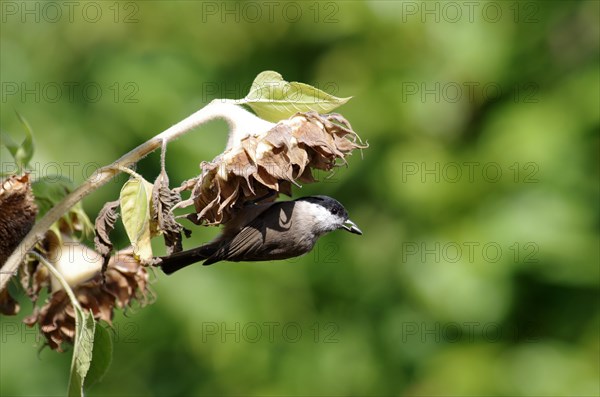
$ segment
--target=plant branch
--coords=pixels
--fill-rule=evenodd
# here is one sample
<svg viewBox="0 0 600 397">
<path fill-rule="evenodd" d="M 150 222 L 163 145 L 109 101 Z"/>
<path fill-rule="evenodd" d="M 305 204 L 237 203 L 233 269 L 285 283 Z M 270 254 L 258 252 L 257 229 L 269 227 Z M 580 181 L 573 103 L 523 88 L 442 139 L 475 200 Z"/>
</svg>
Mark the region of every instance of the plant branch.
<svg viewBox="0 0 600 397">
<path fill-rule="evenodd" d="M 85 197 L 109 181 L 120 172 L 123 167 L 134 164 L 153 151 L 161 147 L 163 141 L 169 142 L 188 132 L 198 126 L 212 120 L 220 118 L 225 119 L 230 128 L 230 136 L 239 135 L 241 130 L 250 133 L 261 131 L 274 125 L 263 120 L 231 101 L 216 99 L 201 109 L 149 140 L 127 153 L 111 164 L 99 169 L 84 182 L 44 215 L 34 226 L 7 260 L 0 272 L 0 292 L 5 289 L 11 277 L 16 274 L 18 267 L 23 261 L 26 255 L 37 242 L 41 241 L 49 228 L 66 212 Z"/>
</svg>

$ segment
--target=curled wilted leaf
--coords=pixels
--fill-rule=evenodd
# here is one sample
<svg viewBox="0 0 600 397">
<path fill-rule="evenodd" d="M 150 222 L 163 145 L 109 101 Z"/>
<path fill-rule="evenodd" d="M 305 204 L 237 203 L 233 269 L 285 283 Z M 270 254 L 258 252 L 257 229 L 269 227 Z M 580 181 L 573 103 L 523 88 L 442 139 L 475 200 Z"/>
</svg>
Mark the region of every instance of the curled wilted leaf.
<svg viewBox="0 0 600 397">
<path fill-rule="evenodd" d="M 28 165 L 34 153 L 34 149 L 33 132 L 31 127 L 25 118 L 20 113 L 16 112 L 16 115 L 20 122 L 25 132 L 25 138 L 19 145 L 14 141 L 9 134 L 0 131 L 0 143 L 7 148 L 19 170 L 25 169 Z"/>
<path fill-rule="evenodd" d="M 227 222 L 235 211 L 249 201 L 274 200 L 280 192 L 291 196 L 291 185 L 300 182 L 308 183 L 314 181 L 311 169 L 329 170 L 338 165 L 346 163 L 346 157 L 355 149 L 366 148 L 347 120 L 337 114 L 322 115 L 314 112 L 296 114 L 289 119 L 281 121 L 268 131 L 244 137 L 210 162 L 203 162 L 201 166 L 202 172 L 200 176 L 183 184 L 181 190 L 192 190 L 192 197 L 186 203 L 195 205 L 195 213 L 190 215 L 189 219 L 196 223 L 217 224 Z"/>
<path fill-rule="evenodd" d="M 184 227 L 176 221 L 171 209 L 182 200 L 178 191 L 173 190 L 169 188 L 169 180 L 164 167 L 156 180 L 153 187 L 152 194 L 152 202 L 154 209 L 153 214 L 153 221 L 157 224 L 158 230 L 162 231 L 168 255 L 182 250 L 182 238 L 181 233 Z"/>
<path fill-rule="evenodd" d="M 113 248 L 113 245 L 109 236 L 110 232 L 114 229 L 115 223 L 119 215 L 119 214 L 116 210 L 120 205 L 118 200 L 105 203 L 103 207 L 100 211 L 95 221 L 95 236 L 94 241 L 96 250 L 104 257 L 109 256 Z"/>
</svg>

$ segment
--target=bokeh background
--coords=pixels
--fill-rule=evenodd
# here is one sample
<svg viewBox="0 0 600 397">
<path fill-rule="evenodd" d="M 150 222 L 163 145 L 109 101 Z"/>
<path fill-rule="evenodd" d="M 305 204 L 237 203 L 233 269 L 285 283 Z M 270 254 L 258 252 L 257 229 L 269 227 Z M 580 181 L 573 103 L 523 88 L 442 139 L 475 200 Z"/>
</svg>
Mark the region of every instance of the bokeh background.
<svg viewBox="0 0 600 397">
<path fill-rule="evenodd" d="M 119 314 L 115 320 L 114 363 L 102 382 L 89 390 L 89 396 L 248 395 L 456 395 L 599 396 L 599 108 L 599 3 L 595 1 L 539 1 L 445 2 L 432 1 L 254 2 L 171 1 L 73 2 L 1 1 L 1 128 L 16 137 L 24 136 L 14 111 L 24 114 L 35 131 L 37 175 L 60 173 L 80 182 L 98 166 L 106 164 L 216 98 L 243 98 L 258 72 L 275 69 L 289 81 L 306 82 L 337 96 L 355 97 L 339 110 L 371 146 L 331 176 L 320 174 L 321 182 L 295 190 L 294 195 L 328 194 L 342 201 L 365 234 L 361 237 L 340 232 L 324 237 L 310 256 L 278 263 L 220 264 L 209 268 L 193 267 L 170 277 L 155 274 L 155 303 Z M 24 298 L 18 318 L 0 317 L 0 395 L 62 395 L 66 391 L 70 354 L 38 349 L 42 341 L 19 321 L 32 309 Z M 224 122 L 213 122 L 168 145 L 167 166 L 173 185 L 198 173 L 200 161 L 211 159 L 224 148 L 227 130 Z M 93 219 L 104 202 L 115 199 L 124 180 L 122 176 L 84 200 L 85 208 Z M 159 171 L 158 155 L 150 155 L 137 169 L 151 181 Z M 194 227 L 194 236 L 184 244 L 189 248 L 213 237 L 217 229 Z M 3 172 L 11 159 L 2 151 Z M 126 243 L 122 230 L 116 231 L 122 248 Z"/>
</svg>

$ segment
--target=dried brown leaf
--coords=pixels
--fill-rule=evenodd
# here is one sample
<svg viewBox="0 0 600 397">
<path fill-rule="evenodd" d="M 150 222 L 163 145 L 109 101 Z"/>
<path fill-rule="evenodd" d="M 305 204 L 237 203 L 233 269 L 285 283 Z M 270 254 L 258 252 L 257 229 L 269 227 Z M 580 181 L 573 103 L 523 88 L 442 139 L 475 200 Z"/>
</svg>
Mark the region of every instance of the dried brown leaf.
<svg viewBox="0 0 600 397">
<path fill-rule="evenodd" d="M 109 235 L 114 228 L 117 219 L 119 215 L 117 209 L 119 206 L 119 200 L 118 200 L 105 203 L 101 210 L 99 212 L 95 222 L 95 235 L 94 242 L 96 251 L 104 257 L 109 256 L 113 248 L 113 245 L 110 239 Z"/>
<path fill-rule="evenodd" d="M 169 188 L 169 179 L 164 167 L 156 180 L 153 187 L 152 194 L 152 203 L 154 208 L 153 215 L 153 220 L 157 225 L 158 229 L 162 231 L 168 255 L 182 250 L 182 234 L 183 226 L 176 221 L 171 209 L 182 200 L 178 192 Z"/>
</svg>

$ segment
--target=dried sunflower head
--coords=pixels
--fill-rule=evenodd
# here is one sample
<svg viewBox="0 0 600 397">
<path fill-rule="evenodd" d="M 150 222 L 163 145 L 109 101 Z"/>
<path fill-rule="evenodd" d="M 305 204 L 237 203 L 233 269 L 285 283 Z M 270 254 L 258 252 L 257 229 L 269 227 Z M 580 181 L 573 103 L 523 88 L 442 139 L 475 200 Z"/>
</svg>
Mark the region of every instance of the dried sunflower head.
<svg viewBox="0 0 600 397">
<path fill-rule="evenodd" d="M 116 253 L 109 261 L 104 283 L 99 272 L 90 279 L 74 287 L 73 291 L 82 308 L 86 311 L 91 311 L 96 320 L 103 320 L 111 325 L 115 307 L 124 308 L 131 306 L 136 300 L 143 305 L 149 303 L 151 296 L 148 289 L 149 277 L 146 269 L 134 258 L 133 250 L 127 249 Z M 41 308 L 35 308 L 34 313 L 24 319 L 25 324 L 32 326 L 38 324 L 42 333 L 46 337 L 48 345 L 55 350 L 62 351 L 63 343 L 73 343 L 75 332 L 75 312 L 67 295 L 63 289 L 58 289 L 53 291 Z"/>
<path fill-rule="evenodd" d="M 319 114 L 315 112 L 297 113 L 297 114 L 276 124 L 269 130 L 255 134 L 247 135 L 235 142 L 230 142 L 226 151 L 209 162 L 203 162 L 201 166 L 202 172 L 200 176 L 184 183 L 179 190 L 192 190 L 192 197 L 180 206 L 194 204 L 196 212 L 187 217 L 195 223 L 213 225 L 227 222 L 246 202 L 264 199 L 274 200 L 280 192 L 291 197 L 291 184 L 309 183 L 314 181 L 311 169 L 330 170 L 337 165 L 346 164 L 345 157 L 355 149 L 366 148 L 347 120 L 338 114 Z"/>
<path fill-rule="evenodd" d="M 0 219 L 3 219 L 0 223 L 0 268 L 8 257 L 34 224 L 38 209 L 33 196 L 29 174 L 26 173 L 20 176 L 14 175 L 10 176 L 0 181 Z"/>
<path fill-rule="evenodd" d="M 33 196 L 29 174 L 26 173 L 19 176 L 13 175 L 1 180 L 0 182 L 0 269 L 10 255 L 33 226 L 38 209 Z M 0 313 L 7 315 L 13 315 L 19 312 L 19 305 L 10 295 L 7 289 L 0 293 Z"/>
</svg>

